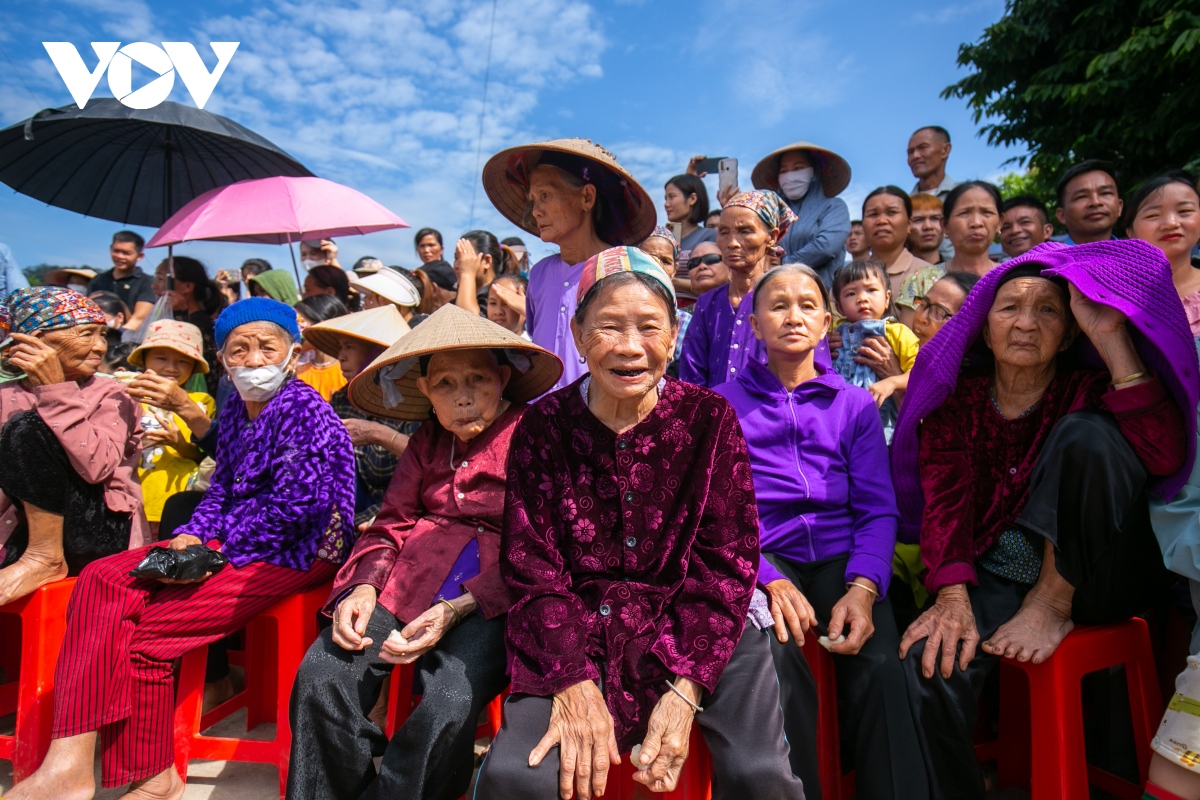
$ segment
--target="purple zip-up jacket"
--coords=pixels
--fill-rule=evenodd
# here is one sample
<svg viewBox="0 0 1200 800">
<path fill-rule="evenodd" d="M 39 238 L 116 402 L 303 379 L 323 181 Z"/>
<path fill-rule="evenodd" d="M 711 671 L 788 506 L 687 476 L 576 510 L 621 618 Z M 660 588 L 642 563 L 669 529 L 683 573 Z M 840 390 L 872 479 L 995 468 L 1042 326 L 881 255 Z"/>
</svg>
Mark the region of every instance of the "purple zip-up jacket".
<svg viewBox="0 0 1200 800">
<path fill-rule="evenodd" d="M 878 411 L 869 391 L 850 385 L 830 368 L 817 362 L 818 377 L 805 382 L 789 393 L 767 366 L 750 361 L 734 381 L 714 387 L 737 411 L 748 447 L 759 514 L 761 551 L 802 563 L 849 555 L 845 576 L 847 583 L 859 576 L 875 582 L 884 596 L 889 584 L 898 523 L 898 515 L 886 444 Z M 758 582 L 763 585 L 783 577 L 764 557 L 760 565 Z"/>
</svg>

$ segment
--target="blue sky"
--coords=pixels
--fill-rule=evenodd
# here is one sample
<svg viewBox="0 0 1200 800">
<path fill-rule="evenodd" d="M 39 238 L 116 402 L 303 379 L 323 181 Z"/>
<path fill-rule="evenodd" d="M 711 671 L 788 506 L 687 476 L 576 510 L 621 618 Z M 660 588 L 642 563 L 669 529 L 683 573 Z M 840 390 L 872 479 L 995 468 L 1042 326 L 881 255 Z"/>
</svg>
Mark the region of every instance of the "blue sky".
<svg viewBox="0 0 1200 800">
<path fill-rule="evenodd" d="M 881 184 L 912 185 L 903 150 L 910 132 L 926 123 L 950 129 L 954 146 L 949 171 L 955 178 L 994 178 L 1012 169 L 1002 163 L 1021 152 L 990 147 L 979 137 L 963 101 L 940 99 L 939 92 L 962 75 L 955 62 L 959 43 L 976 40 L 1003 12 L 1003 0 L 926 0 L 922 3 L 821 0 L 669 0 L 498 0 L 488 105 L 483 126 L 482 159 L 509 145 L 568 136 L 588 137 L 613 151 L 660 204 L 663 183 L 696 153 L 739 158 L 744 189 L 754 162 L 775 148 L 796 140 L 812 141 L 840 152 L 852 164 L 853 182 L 843 195 L 856 218 L 864 194 Z M 56 0 L 45 3 L 4 4 L 0 15 L 0 127 L 12 124 L 40 109 L 73 102 L 40 42 L 71 41 L 92 67 L 91 41 L 193 42 L 210 68 L 215 62 L 208 41 L 242 42 L 205 109 L 229 116 L 287 149 L 317 174 L 366 192 L 416 227 L 434 225 L 451 241 L 471 226 L 492 229 L 500 238 L 520 233 L 489 206 L 475 166 L 491 0 L 292 0 L 281 2 L 114 0 Z M 22 265 L 47 263 L 107 266 L 107 242 L 118 225 L 49 207 L 0 185 L 0 236 Z M 389 263 L 416 266 L 409 230 L 340 239 L 342 264 L 369 253 Z M 204 260 L 211 270 L 236 267 L 248 256 L 266 257 L 279 267 L 291 264 L 284 247 L 192 242 L 175 250 Z M 521 233 L 537 256 L 553 249 Z M 192 103 L 179 80 L 171 99 Z M 110 96 L 103 78 L 93 96 Z"/>
</svg>

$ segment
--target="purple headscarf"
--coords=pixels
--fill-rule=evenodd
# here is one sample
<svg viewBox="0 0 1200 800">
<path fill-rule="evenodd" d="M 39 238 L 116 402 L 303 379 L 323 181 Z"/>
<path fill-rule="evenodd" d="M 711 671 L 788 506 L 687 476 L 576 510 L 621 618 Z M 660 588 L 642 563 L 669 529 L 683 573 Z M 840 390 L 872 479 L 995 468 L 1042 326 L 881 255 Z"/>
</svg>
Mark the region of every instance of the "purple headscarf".
<svg viewBox="0 0 1200 800">
<path fill-rule="evenodd" d="M 1011 269 L 1028 264 L 1040 264 L 1046 277 L 1058 276 L 1073 284 L 1087 299 L 1121 310 L 1128 319 L 1131 338 L 1144 363 L 1158 374 L 1181 411 L 1187 426 L 1188 454 L 1183 467 L 1171 477 L 1154 480 L 1149 486 L 1158 497 L 1173 498 L 1189 477 L 1196 454 L 1196 410 L 1200 393 L 1200 368 L 1186 316 L 1173 284 L 1169 263 L 1161 250 L 1142 240 L 1123 240 L 1068 246 L 1051 241 L 990 270 L 969 294 L 962 307 L 918 353 L 891 446 L 892 471 L 901 515 L 900 540 L 911 543 L 918 542 L 924 503 L 918 469 L 918 432 L 920 421 L 939 408 L 955 390 L 963 358 L 980 335 L 1000 284 Z"/>
</svg>

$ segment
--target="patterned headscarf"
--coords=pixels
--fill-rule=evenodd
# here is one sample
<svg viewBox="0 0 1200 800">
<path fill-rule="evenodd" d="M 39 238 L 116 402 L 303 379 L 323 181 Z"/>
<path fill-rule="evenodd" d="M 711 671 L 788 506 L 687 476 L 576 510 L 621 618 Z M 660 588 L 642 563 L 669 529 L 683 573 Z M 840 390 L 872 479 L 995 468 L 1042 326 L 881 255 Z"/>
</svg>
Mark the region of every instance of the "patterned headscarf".
<svg viewBox="0 0 1200 800">
<path fill-rule="evenodd" d="M 11 313 L 11 332 L 29 334 L 35 331 L 51 331 L 91 324 L 107 325 L 106 316 L 96 303 L 78 292 L 62 287 L 40 286 L 20 289 L 9 295 L 8 304 Z"/>
<path fill-rule="evenodd" d="M 673 248 L 674 256 L 678 261 L 680 250 L 680 245 L 670 229 L 670 228 L 660 225 L 655 227 L 650 235 L 647 239 L 656 237 L 661 238 L 669 242 Z"/>
<path fill-rule="evenodd" d="M 768 229 L 778 229 L 781 238 L 787 229 L 797 218 L 795 214 L 781 198 L 775 192 L 767 190 L 754 190 L 737 194 L 725 204 L 725 208 L 733 206 L 743 207 L 752 211 L 761 219 Z"/>
<path fill-rule="evenodd" d="M 607 277 L 624 272 L 640 272 L 656 279 L 665 286 L 674 300 L 675 294 L 672 282 L 656 259 L 635 247 L 620 246 L 604 250 L 592 257 L 584 264 L 578 288 L 577 299 L 581 301 L 592 286 Z"/>
</svg>

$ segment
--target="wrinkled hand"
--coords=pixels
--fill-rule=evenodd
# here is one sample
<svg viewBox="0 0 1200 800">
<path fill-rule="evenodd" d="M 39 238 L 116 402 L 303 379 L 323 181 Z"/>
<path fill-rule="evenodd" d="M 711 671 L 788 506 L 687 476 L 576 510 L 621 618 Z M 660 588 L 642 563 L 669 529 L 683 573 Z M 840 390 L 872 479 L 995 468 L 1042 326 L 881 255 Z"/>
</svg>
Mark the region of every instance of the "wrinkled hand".
<svg viewBox="0 0 1200 800">
<path fill-rule="evenodd" d="M 881 336 L 870 336 L 865 339 L 859 348 L 854 359 L 855 362 L 870 367 L 875 374 L 877 378 L 887 378 L 902 374 L 899 361 L 887 339 Z"/>
<path fill-rule="evenodd" d="M 905 658 L 910 647 L 919 640 L 927 639 L 922 660 L 922 672 L 927 679 L 932 677 L 940 659 L 940 673 L 947 680 L 951 675 L 957 654 L 960 669 L 965 669 L 973 658 L 980 640 L 965 583 L 946 586 L 939 590 L 935 604 L 910 625 L 901 640 L 899 655 L 901 659 Z"/>
<path fill-rule="evenodd" d="M 832 611 L 828 628 L 828 639 L 836 640 L 849 628 L 845 641 L 830 646 L 830 652 L 845 655 L 856 655 L 873 635 L 874 629 L 872 615 L 875 598 L 869 591 L 857 586 L 851 586 L 834 607 Z M 855 581 L 874 587 L 875 583 L 859 576 Z"/>
<path fill-rule="evenodd" d="M 194 535 L 186 534 L 179 534 L 172 538 L 168 545 L 169 549 L 177 551 L 184 551 L 187 547 L 197 545 L 202 545 L 203 541 Z M 200 578 L 191 580 L 182 580 L 166 578 L 158 578 L 159 582 L 170 585 L 185 585 L 201 583 L 213 574 L 209 572 Z"/>
<path fill-rule="evenodd" d="M 552 747 L 558 745 L 560 750 L 559 787 L 560 797 L 566 800 L 577 797 L 583 800 L 604 794 L 610 767 L 620 763 L 612 718 L 605 704 L 603 695 L 593 681 L 585 680 L 554 695 L 548 730 L 530 754 L 528 763 L 532 767 L 538 766 Z"/>
<path fill-rule="evenodd" d="M 127 391 L 130 396 L 142 403 L 176 413 L 182 412 L 193 402 L 184 389 L 172 379 L 160 376 L 149 370 L 140 375 L 129 383 Z"/>
<path fill-rule="evenodd" d="M 634 780 L 645 785 L 653 792 L 667 792 L 675 789 L 683 766 L 689 754 L 690 733 L 695 714 L 694 709 L 668 688 L 653 709 L 648 722 L 647 734 L 634 764 L 640 769 L 632 775 Z M 677 678 L 674 683 L 678 689 L 699 704 L 701 693 L 700 687 L 689 679 Z"/>
<path fill-rule="evenodd" d="M 401 635 L 408 640 L 406 644 L 400 644 L 388 639 L 383 643 L 380 656 L 384 661 L 394 664 L 410 664 L 433 648 L 454 625 L 456 620 L 453 612 L 443 603 L 438 602 L 401 629 Z"/>
<path fill-rule="evenodd" d="M 696 155 L 691 158 L 688 163 L 685 174 L 695 175 L 701 178 L 705 177 L 709 173 L 705 172 L 699 172 L 697 169 L 698 162 L 708 158 L 704 155 Z"/>
<path fill-rule="evenodd" d="M 377 597 L 376 588 L 368 584 L 362 584 L 357 586 L 336 605 L 333 616 L 332 635 L 333 642 L 343 649 L 353 651 L 363 650 L 373 644 L 373 639 L 363 636 L 375 608 Z"/>
<path fill-rule="evenodd" d="M 1094 343 L 1109 336 L 1126 333 L 1126 316 L 1118 309 L 1097 303 L 1084 296 L 1073 284 L 1069 284 L 1071 300 L 1071 310 L 1082 333 Z"/>
<path fill-rule="evenodd" d="M 739 187 L 732 185 L 718 191 L 718 203 L 722 208 L 735 196 L 740 193 Z"/>
<path fill-rule="evenodd" d="M 35 387 L 65 382 L 66 378 L 56 350 L 37 337 L 16 333 L 10 335 L 16 344 L 10 346 L 6 354 L 8 364 L 26 374 L 28 382 Z"/>
<path fill-rule="evenodd" d="M 373 421 L 354 419 L 344 419 L 343 422 L 354 446 L 358 446 L 376 444 L 382 446 L 397 432 L 387 426 Z"/>
<path fill-rule="evenodd" d="M 804 635 L 816 621 L 816 616 L 812 607 L 797 587 L 787 579 L 778 579 L 767 584 L 765 588 L 770 600 L 770 609 L 774 622 L 774 627 L 779 642 L 788 642 L 788 630 L 792 632 L 798 646 L 802 646 L 805 639 Z"/>
</svg>

